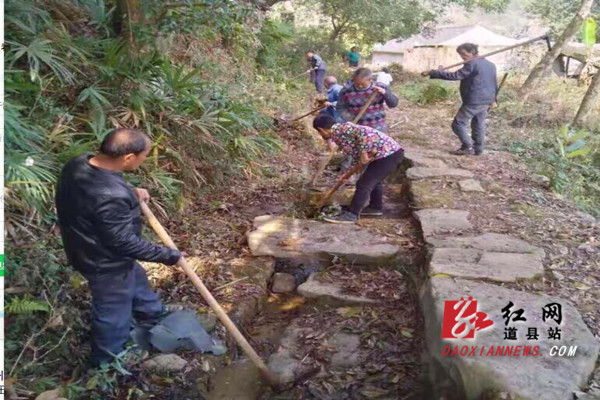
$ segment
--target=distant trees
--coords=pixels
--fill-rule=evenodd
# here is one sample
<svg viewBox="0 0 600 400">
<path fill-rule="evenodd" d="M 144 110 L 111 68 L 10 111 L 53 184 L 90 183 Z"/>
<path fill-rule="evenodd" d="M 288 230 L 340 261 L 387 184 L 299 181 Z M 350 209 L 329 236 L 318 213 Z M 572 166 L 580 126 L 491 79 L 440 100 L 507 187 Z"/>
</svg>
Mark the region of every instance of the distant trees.
<svg viewBox="0 0 600 400">
<path fill-rule="evenodd" d="M 482 8 L 492 12 L 504 10 L 510 0 L 445 0 L 425 2 L 418 0 L 324 0 L 303 0 L 309 4 L 317 8 L 331 21 L 329 38 L 331 42 L 340 40 L 345 36 L 351 36 L 366 45 L 387 41 L 393 38 L 409 36 L 419 31 L 423 24 L 435 20 L 436 16 L 441 15 L 450 5 L 460 5 L 467 8 L 476 7 Z"/>
<path fill-rule="evenodd" d="M 580 1 L 570 0 L 532 0 L 528 6 L 529 12 L 542 17 L 555 31 L 565 24 L 565 20 L 571 19 L 555 42 L 552 48 L 533 69 L 520 89 L 519 93 L 523 101 L 527 99 L 561 53 L 565 45 L 572 40 L 581 30 L 583 22 L 592 12 L 600 8 L 599 4 L 594 4 L 594 0 L 584 0 Z M 583 125 L 597 105 L 600 90 L 600 70 L 596 64 L 596 73 L 582 101 L 574 121 L 574 125 Z"/>
</svg>

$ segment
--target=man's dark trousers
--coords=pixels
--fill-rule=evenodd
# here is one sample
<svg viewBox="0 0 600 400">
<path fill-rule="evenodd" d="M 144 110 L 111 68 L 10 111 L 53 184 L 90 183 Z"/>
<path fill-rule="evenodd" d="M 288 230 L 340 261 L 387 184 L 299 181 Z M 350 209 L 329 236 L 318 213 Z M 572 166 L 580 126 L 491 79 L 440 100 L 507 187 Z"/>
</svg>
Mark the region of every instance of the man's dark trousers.
<svg viewBox="0 0 600 400">
<path fill-rule="evenodd" d="M 404 151 L 402 149 L 386 157 L 374 161 L 369 164 L 364 172 L 356 183 L 356 189 L 349 210 L 358 216 L 364 207 L 368 205 L 374 209 L 381 210 L 383 207 L 383 182 L 386 177 L 397 169 L 403 158 Z"/>
<path fill-rule="evenodd" d="M 486 120 L 489 106 L 488 104 L 476 105 L 462 104 L 455 117 L 452 123 L 452 130 L 459 138 L 461 142 L 461 148 L 463 151 L 472 147 L 476 153 L 481 153 L 483 150 L 485 142 L 486 128 Z M 471 124 L 472 134 L 472 139 L 468 136 L 467 127 L 469 123 Z"/>
<path fill-rule="evenodd" d="M 326 70 L 324 69 L 317 69 L 315 72 L 315 86 L 318 93 L 322 93 L 324 88 L 324 83 L 323 85 Z"/>
<path fill-rule="evenodd" d="M 163 313 L 164 307 L 158 296 L 150 287 L 145 270 L 136 262 L 131 270 L 98 274 L 85 274 L 92 294 L 92 354 L 91 358 L 94 365 L 109 362 L 119 353 L 123 350 L 125 343 L 129 340 L 132 321 L 132 317 L 135 317 L 137 323 L 148 328 L 157 323 Z"/>
</svg>

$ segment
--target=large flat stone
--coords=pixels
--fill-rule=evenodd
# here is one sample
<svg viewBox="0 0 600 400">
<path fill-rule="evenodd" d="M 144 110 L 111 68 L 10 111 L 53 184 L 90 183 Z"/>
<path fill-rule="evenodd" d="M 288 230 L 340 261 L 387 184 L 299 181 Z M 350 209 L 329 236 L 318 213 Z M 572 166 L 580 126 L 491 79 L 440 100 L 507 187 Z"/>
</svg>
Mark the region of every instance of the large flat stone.
<svg viewBox="0 0 600 400">
<path fill-rule="evenodd" d="M 472 225 L 467 219 L 469 214 L 468 211 L 448 209 L 426 209 L 413 212 L 420 223 L 425 238 L 446 233 L 457 233 L 470 230 L 472 229 Z"/>
<path fill-rule="evenodd" d="M 446 376 L 432 376 L 433 382 L 440 381 L 448 377 L 455 383 L 456 398 L 479 399 L 487 391 L 505 392 L 514 398 L 527 399 L 562 400 L 572 398 L 572 393 L 584 386 L 595 365 L 598 354 L 598 343 L 586 326 L 578 312 L 570 302 L 563 299 L 517 291 L 490 284 L 444 277 L 433 277 L 424 285 L 421 295 L 421 306 L 425 321 L 427 342 L 436 372 L 445 371 Z M 470 297 L 478 301 L 477 311 L 486 313 L 494 325 L 486 329 L 476 332 L 474 339 L 441 339 L 445 301 Z M 542 321 L 542 308 L 550 303 L 559 303 L 562 307 L 561 340 L 548 340 L 548 329 L 558 327 L 553 320 Z M 509 302 L 513 302 L 512 312 L 523 308 L 526 321 L 511 322 L 508 326 L 517 328 L 517 340 L 504 340 L 505 321 L 501 311 Z M 522 356 L 523 347 L 519 351 L 520 356 L 509 355 L 485 356 L 493 345 L 495 355 L 499 346 L 540 346 L 538 356 Z M 555 346 L 578 346 L 574 357 L 550 357 L 550 351 Z M 442 356 L 444 349 L 453 350 L 456 345 L 459 350 L 468 345 L 468 354 L 463 356 Z M 539 340 L 526 340 L 529 327 L 537 328 Z M 476 346 L 474 354 L 469 356 L 472 346 Z"/>
<path fill-rule="evenodd" d="M 435 208 L 443 208 L 451 205 L 459 193 L 451 188 L 446 186 L 439 185 L 439 182 L 429 180 L 410 181 L 410 196 L 414 207 L 418 209 Z"/>
<path fill-rule="evenodd" d="M 425 179 L 429 178 L 442 177 L 458 177 L 473 178 L 473 172 L 464 169 L 448 168 L 441 168 L 419 167 L 413 167 L 406 170 L 406 175 L 409 179 L 414 180 Z"/>
<path fill-rule="evenodd" d="M 295 381 L 296 377 L 302 374 L 305 370 L 302 365 L 301 360 L 295 355 L 299 352 L 300 346 L 298 342 L 300 337 L 311 332 L 311 329 L 297 327 L 292 324 L 285 329 L 278 349 L 269 357 L 267 365 L 268 369 L 274 373 L 281 384 L 287 384 Z"/>
<path fill-rule="evenodd" d="M 416 147 L 414 148 L 404 148 L 405 152 L 407 158 L 415 154 L 419 156 L 436 159 L 440 159 L 446 162 L 452 161 L 455 157 L 449 153 L 442 151 L 423 148 Z"/>
<path fill-rule="evenodd" d="M 335 352 L 331 358 L 330 364 L 332 368 L 347 368 L 352 367 L 358 364 L 361 355 L 360 348 L 360 335 L 341 332 L 339 332 L 327 340 L 326 344 L 335 348 Z"/>
<path fill-rule="evenodd" d="M 545 253 L 543 249 L 533 246 L 522 240 L 508 235 L 495 233 L 487 233 L 477 236 L 471 236 L 439 238 L 427 238 L 427 242 L 435 247 L 444 248 L 469 248 L 491 252 L 514 253 L 524 253 L 539 254 L 541 258 L 545 258 Z"/>
<path fill-rule="evenodd" d="M 411 149 L 405 149 L 404 155 L 406 159 L 410 161 L 413 167 L 441 168 L 448 168 L 445 162 L 440 159 L 436 158 L 432 158 L 426 154 L 420 151 Z"/>
<path fill-rule="evenodd" d="M 473 249 L 448 248 L 435 248 L 428 266 L 429 275 L 443 274 L 461 278 L 478 279 L 502 282 L 513 282 L 520 279 L 534 279 L 543 275 L 543 264 L 539 254 L 485 252 Z"/>
<path fill-rule="evenodd" d="M 320 282 L 317 278 L 317 274 L 313 272 L 306 282 L 297 287 L 298 293 L 307 298 L 326 304 L 334 306 L 355 305 L 371 305 L 378 302 L 377 301 L 369 298 L 345 294 L 340 287 L 333 283 Z"/>
<path fill-rule="evenodd" d="M 349 262 L 364 265 L 378 265 L 392 263 L 399 252 L 399 247 L 391 243 L 389 239 L 374 235 L 365 229 L 354 225 L 342 225 L 323 223 L 315 221 L 294 219 L 267 215 L 256 217 L 254 221 L 254 230 L 247 235 L 248 243 L 253 255 L 258 256 L 268 255 L 280 258 L 291 258 L 300 257 L 318 259 L 330 261 L 333 256 L 337 256 Z"/>
<path fill-rule="evenodd" d="M 305 336 L 313 335 L 313 341 L 315 333 L 320 333 L 319 329 L 327 330 L 327 327 L 317 327 L 307 328 L 298 326 L 293 323 L 285 329 L 278 349 L 269 358 L 267 366 L 276 376 L 281 384 L 285 385 L 295 381 L 298 377 L 309 375 L 312 370 L 311 363 L 303 363 L 303 358 L 307 355 L 302 343 Z M 336 332 L 326 336 L 319 335 L 322 346 L 328 349 L 331 359 L 328 368 L 345 370 L 358 365 L 363 354 L 360 347 L 360 335 L 341 332 Z M 314 373 L 319 372 L 315 369 Z"/>
<path fill-rule="evenodd" d="M 465 179 L 467 180 L 463 180 L 459 181 L 459 185 L 460 189 L 464 192 L 484 192 L 484 190 L 478 180 L 470 179 Z"/>
</svg>

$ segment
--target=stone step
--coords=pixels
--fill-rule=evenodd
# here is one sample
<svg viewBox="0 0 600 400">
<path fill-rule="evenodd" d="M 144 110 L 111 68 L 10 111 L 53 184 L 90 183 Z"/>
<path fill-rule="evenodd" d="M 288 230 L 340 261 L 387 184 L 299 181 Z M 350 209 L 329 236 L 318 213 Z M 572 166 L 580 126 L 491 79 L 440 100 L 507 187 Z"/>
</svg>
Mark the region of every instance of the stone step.
<svg viewBox="0 0 600 400">
<path fill-rule="evenodd" d="M 477 236 L 470 236 L 437 238 L 431 237 L 427 239 L 428 244 L 438 248 L 468 248 L 492 252 L 513 253 L 534 254 L 538 254 L 542 260 L 545 256 L 545 251 L 538 247 L 533 246 L 522 240 L 505 234 L 491 233 L 487 233 Z"/>
<path fill-rule="evenodd" d="M 468 221 L 469 212 L 464 210 L 442 209 L 425 209 L 423 210 L 415 211 L 414 214 L 416 218 L 420 223 L 424 238 L 427 239 L 437 235 L 451 233 L 458 233 L 471 230 L 473 228 L 472 224 Z"/>
<path fill-rule="evenodd" d="M 405 149 L 404 155 L 407 160 L 409 160 L 413 167 L 441 168 L 448 168 L 445 162 L 437 158 L 433 158 L 424 153 L 416 150 L 410 149 Z"/>
<path fill-rule="evenodd" d="M 542 260 L 539 254 L 491 252 L 487 252 L 474 249 L 446 248 L 435 248 L 428 266 L 429 275 L 443 274 L 461 278 L 480 279 L 501 282 L 513 282 L 520 279 L 535 279 L 543 276 L 543 267 Z"/>
<path fill-rule="evenodd" d="M 410 181 L 409 188 L 410 196 L 412 205 L 417 209 L 438 208 L 445 208 L 453 204 L 455 200 L 460 194 L 459 192 L 451 187 L 439 185 L 438 182 L 431 180 L 421 180 L 417 181 Z"/>
<path fill-rule="evenodd" d="M 316 221 L 266 215 L 254 218 L 254 230 L 247 234 L 248 244 L 253 256 L 272 256 L 278 258 L 294 258 L 298 257 L 328 261 L 336 256 L 350 263 L 362 265 L 388 265 L 393 263 L 399 254 L 400 249 L 388 238 L 374 235 L 367 230 L 355 225 L 343 225 L 324 223 Z"/>
<path fill-rule="evenodd" d="M 470 179 L 468 179 L 464 180 L 458 181 L 461 191 L 466 192 L 484 192 L 483 188 L 478 180 Z"/>
<path fill-rule="evenodd" d="M 377 301 L 369 298 L 347 294 L 343 293 L 342 289 L 334 283 L 324 282 L 317 280 L 317 272 L 310 275 L 307 281 L 300 285 L 297 289 L 298 293 L 305 297 L 316 301 L 320 303 L 338 307 L 352 305 L 372 305 L 377 303 Z"/>
<path fill-rule="evenodd" d="M 331 350 L 331 357 L 328 363 L 328 369 L 339 369 L 344 370 L 359 365 L 361 357 L 365 355 L 360 346 L 360 335 L 341 332 L 327 332 L 328 327 L 319 327 L 307 328 L 298 326 L 292 323 L 284 332 L 279 348 L 269 358 L 267 366 L 276 376 L 281 385 L 287 385 L 302 377 L 315 375 L 321 371 L 315 368 L 313 363 L 303 360 L 308 356 L 303 349 L 302 340 L 308 336 L 312 336 L 312 340 L 320 340 L 323 347 Z M 319 328 L 324 331 L 319 332 Z"/>
<path fill-rule="evenodd" d="M 421 291 L 421 307 L 425 319 L 427 342 L 435 372 L 445 371 L 446 376 L 432 376 L 434 382 L 450 378 L 456 385 L 454 393 L 460 398 L 477 399 L 492 391 L 507 393 L 511 398 L 557 400 L 572 399 L 572 393 L 583 387 L 594 368 L 598 355 L 599 345 L 572 304 L 565 299 L 527 293 L 501 287 L 495 285 L 445 277 L 431 277 Z M 476 312 L 485 312 L 494 325 L 476 332 L 473 339 L 442 338 L 444 319 L 447 324 L 447 329 L 451 332 L 454 322 L 451 312 L 453 304 L 446 305 L 446 301 L 456 301 L 470 298 L 478 302 L 463 314 L 468 317 Z M 505 340 L 505 322 L 502 309 L 512 302 L 511 313 L 523 308 L 526 321 L 511 321 L 507 327 L 517 328 L 517 340 Z M 553 302 L 562 305 L 562 319 L 559 325 L 548 317 L 544 322 L 542 309 Z M 577 346 L 575 356 L 551 356 L 551 352 L 562 346 Z M 518 351 L 519 356 L 507 355 L 507 350 L 502 348 L 503 355 L 495 355 L 500 346 L 521 346 Z M 522 356 L 525 346 L 539 346 L 537 356 Z M 549 328 L 559 328 L 561 336 L 558 340 L 548 339 Z M 536 328 L 540 340 L 527 340 L 528 328 Z M 467 349 L 466 355 L 460 356 L 461 349 Z M 450 356 L 456 347 L 459 355 Z M 494 356 L 486 356 L 492 347 Z M 477 315 L 480 322 L 486 319 L 481 315 Z"/>
<path fill-rule="evenodd" d="M 450 168 L 441 168 L 419 167 L 414 167 L 407 169 L 406 174 L 407 178 L 411 180 L 417 180 L 430 178 L 445 177 L 456 177 L 471 178 L 474 176 L 472 172 L 464 169 Z"/>
</svg>

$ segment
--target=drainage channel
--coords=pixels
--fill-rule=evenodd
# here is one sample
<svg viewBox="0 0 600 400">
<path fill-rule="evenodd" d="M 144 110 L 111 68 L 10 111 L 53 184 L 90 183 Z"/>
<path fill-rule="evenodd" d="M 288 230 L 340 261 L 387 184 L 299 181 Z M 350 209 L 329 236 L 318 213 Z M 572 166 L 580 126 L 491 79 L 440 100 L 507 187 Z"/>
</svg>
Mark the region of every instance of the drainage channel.
<svg viewBox="0 0 600 400">
<path fill-rule="evenodd" d="M 392 178 L 386 189 L 386 207 L 384 217 L 361 219 L 361 228 L 376 236 L 397 246 L 400 250 L 395 258 L 379 263 L 360 263 L 336 256 L 276 258 L 275 272 L 288 274 L 294 277 L 297 290 L 287 294 L 270 294 L 264 306 L 246 330 L 250 341 L 287 389 L 278 392 L 261 385 L 257 370 L 244 358 L 234 361 L 215 375 L 212 389 L 208 394 L 208 400 L 238 399 L 243 400 L 312 399 L 420 399 L 433 398 L 427 372 L 429 361 L 425 347 L 424 328 L 418 301 L 418 292 L 423 276 L 424 250 L 409 208 L 408 199 L 400 171 L 399 178 Z M 336 235 L 337 226 L 324 227 Z M 364 248 L 369 248 L 370 244 L 367 240 Z"/>
</svg>

